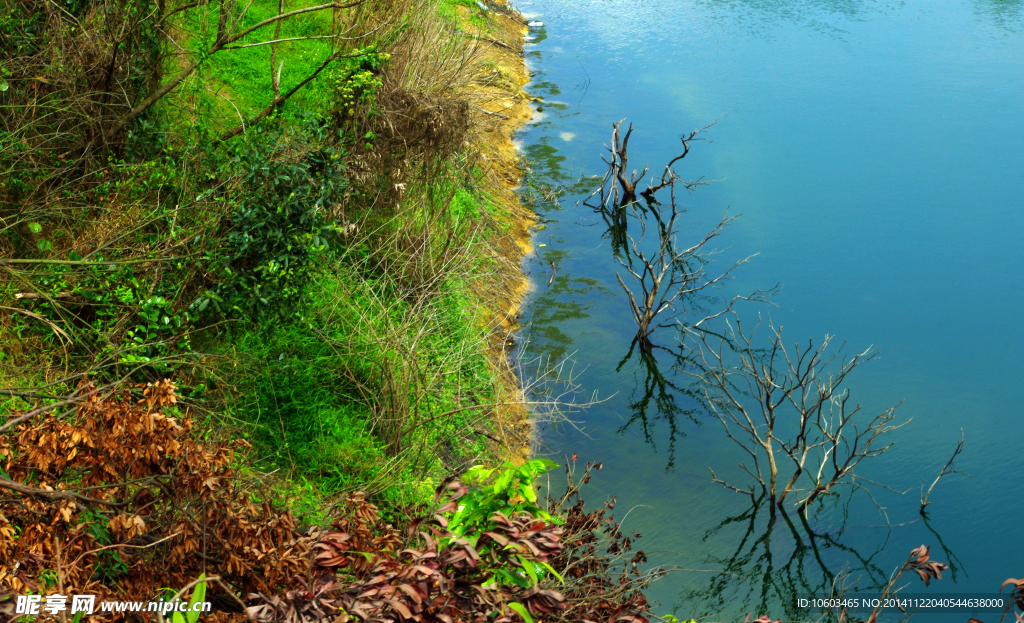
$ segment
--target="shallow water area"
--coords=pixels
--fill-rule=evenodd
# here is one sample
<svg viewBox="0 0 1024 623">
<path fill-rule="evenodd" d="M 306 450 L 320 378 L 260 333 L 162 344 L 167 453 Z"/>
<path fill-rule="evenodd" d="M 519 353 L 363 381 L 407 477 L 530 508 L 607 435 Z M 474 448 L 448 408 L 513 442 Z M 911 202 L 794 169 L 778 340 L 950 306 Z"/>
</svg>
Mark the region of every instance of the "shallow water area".
<svg viewBox="0 0 1024 623">
<path fill-rule="evenodd" d="M 1024 8 L 1022 0 L 583 0 L 577 3 L 524 0 L 517 6 L 537 22 L 526 50 L 532 95 L 550 102 L 520 136 L 533 183 L 564 188 L 559 202 L 537 205 L 547 227 L 535 234 L 536 253 L 527 264 L 534 287 L 524 315 L 525 361 L 534 356 L 575 359 L 582 396 L 596 390 L 606 401 L 574 416 L 582 428 L 547 426 L 537 432 L 542 451 L 563 464 L 568 454 L 605 463 L 588 496 L 595 505 L 612 494 L 653 563 L 686 567 L 654 585 L 649 595 L 660 604 L 656 612 L 716 620 L 740 620 L 749 612 L 800 621 L 815 618 L 793 604 L 799 593 L 822 595 L 836 575 L 846 570 L 856 589 L 878 585 L 922 542 L 953 568 L 927 589 L 914 578 L 908 590 L 928 594 L 997 593 L 1002 580 L 1024 574 L 1024 545 L 1017 528 L 1022 510 L 1017 424 L 1024 399 L 1024 335 L 1012 320 L 1024 305 Z M 679 135 L 719 119 L 677 169 L 682 178 L 719 180 L 685 195 L 683 238 L 707 231 L 728 210 L 739 217 L 715 243 L 717 267 L 757 254 L 714 293 L 720 300 L 781 284 L 773 306 L 745 307 L 743 313 L 783 326 L 788 343 L 832 335 L 854 353 L 874 345 L 881 355 L 851 376 L 850 391 L 867 413 L 895 405 L 909 424 L 892 434 L 893 448 L 863 466 L 862 475 L 899 490 L 830 497 L 802 522 L 796 514 L 772 519 L 763 508 L 751 512 L 751 501 L 712 482 L 708 468 L 740 481 L 741 451 L 687 395 L 689 381 L 658 353 L 660 379 L 628 352 L 635 331 L 603 220 L 580 202 L 594 187 L 580 178 L 605 172 L 602 157 L 615 120 L 633 122 L 629 168 L 659 170 L 679 151 Z M 956 466 L 973 476 L 946 475 L 932 492 L 926 520 L 919 513 L 921 484 L 927 489 L 956 445 L 962 428 L 967 444 Z M 964 612 L 920 615 L 920 620 L 997 620 L 999 615 Z M 674 343 L 672 329 L 659 329 L 654 343 Z"/>
</svg>

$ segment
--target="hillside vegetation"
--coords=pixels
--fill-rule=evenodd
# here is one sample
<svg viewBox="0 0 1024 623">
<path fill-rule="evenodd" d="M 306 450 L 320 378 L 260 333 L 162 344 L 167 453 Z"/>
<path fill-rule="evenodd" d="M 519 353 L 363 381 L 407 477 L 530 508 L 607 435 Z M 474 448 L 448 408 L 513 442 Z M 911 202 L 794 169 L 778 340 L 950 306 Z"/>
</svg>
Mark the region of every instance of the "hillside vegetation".
<svg viewBox="0 0 1024 623">
<path fill-rule="evenodd" d="M 518 177 L 510 140 L 516 121 L 528 114 L 517 55 L 525 22 L 507 6 L 460 0 L 250 0 L 0 0 L 0 493 L 0 615 L 12 613 L 13 595 L 92 593 L 107 598 L 156 599 L 168 586 L 206 591 L 218 610 L 209 620 L 531 620 L 535 617 L 641 621 L 647 608 L 630 541 L 602 511 L 585 513 L 575 485 L 558 500 L 537 500 L 532 481 L 552 464 L 524 460 L 530 440 L 522 399 L 507 361 L 529 216 L 515 200 Z M 470 469 L 464 480 L 443 479 Z M 68 620 L 66 612 L 38 617 Z"/>
</svg>

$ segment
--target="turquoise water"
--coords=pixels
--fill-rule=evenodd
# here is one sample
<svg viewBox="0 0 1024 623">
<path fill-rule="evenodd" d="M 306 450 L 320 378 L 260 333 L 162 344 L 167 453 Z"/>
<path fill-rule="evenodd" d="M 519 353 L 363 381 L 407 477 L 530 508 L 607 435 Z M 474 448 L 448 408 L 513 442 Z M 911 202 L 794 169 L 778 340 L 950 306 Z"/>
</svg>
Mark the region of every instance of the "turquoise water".
<svg viewBox="0 0 1024 623">
<path fill-rule="evenodd" d="M 535 183 L 565 184 L 560 201 L 536 206 L 548 222 L 535 236 L 538 252 L 526 262 L 535 288 L 527 306 L 524 357 L 572 358 L 583 396 L 595 391 L 607 401 L 573 416 L 582 430 L 567 425 L 542 427 L 539 451 L 561 461 L 571 453 L 606 464 L 588 493 L 594 504 L 613 494 L 654 563 L 687 567 L 651 587 L 661 613 L 736 621 L 751 611 L 811 619 L 791 604 L 796 592 L 819 593 L 844 568 L 860 588 L 879 584 L 920 543 L 933 545 L 933 557 L 955 567 L 929 590 L 913 581 L 914 593 L 995 593 L 1004 579 L 1024 574 L 1021 405 L 1024 401 L 1024 237 L 1024 3 L 1019 0 L 578 0 L 520 0 L 518 7 L 535 21 L 526 55 L 543 111 L 520 135 Z M 600 160 L 614 120 L 631 120 L 630 166 L 659 168 L 678 151 L 680 134 L 719 119 L 677 170 L 683 177 L 721 180 L 685 196 L 684 237 L 708 230 L 728 208 L 740 217 L 716 242 L 718 268 L 756 253 L 715 295 L 723 298 L 781 284 L 773 307 L 745 307 L 743 314 L 770 316 L 792 342 L 832 334 L 856 351 L 875 345 L 880 357 L 856 371 L 850 384 L 855 400 L 874 411 L 902 402 L 897 412 L 911 423 L 893 435 L 894 448 L 864 466 L 863 475 L 909 492 L 902 496 L 875 489 L 887 517 L 864 495 L 829 500 L 811 513 L 805 528 L 796 515 L 776 518 L 712 482 L 707 468 L 739 480 L 740 451 L 686 395 L 689 381 L 660 353 L 661 386 L 634 357 L 617 370 L 635 333 L 603 221 L 579 202 L 591 188 L 572 181 L 605 171 Z M 967 443 L 957 466 L 974 476 L 949 475 L 933 490 L 927 522 L 918 514 L 920 486 L 931 484 L 962 431 Z M 668 345 L 675 340 L 670 329 L 661 329 L 654 342 Z M 967 614 L 924 616 L 923 620 L 967 620 Z"/>
</svg>

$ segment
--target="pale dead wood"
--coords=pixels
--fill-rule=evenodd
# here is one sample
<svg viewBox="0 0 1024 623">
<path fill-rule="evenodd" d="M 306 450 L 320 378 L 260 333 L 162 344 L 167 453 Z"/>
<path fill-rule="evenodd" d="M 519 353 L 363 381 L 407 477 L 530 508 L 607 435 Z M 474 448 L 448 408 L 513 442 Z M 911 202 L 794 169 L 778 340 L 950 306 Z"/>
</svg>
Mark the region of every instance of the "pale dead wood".
<svg viewBox="0 0 1024 623">
<path fill-rule="evenodd" d="M 867 490 L 866 484 L 893 489 L 856 475 L 856 469 L 863 460 L 884 454 L 892 445 L 885 436 L 908 423 L 896 423 L 896 405 L 866 418 L 859 404 L 852 404 L 849 389 L 843 386 L 849 374 L 876 355 L 870 348 L 846 358 L 842 346 L 830 355 L 828 349 L 833 337 L 828 336 L 819 344 L 796 345 L 792 351 L 782 343 L 782 329 L 769 325 L 770 335 L 766 347 L 756 347 L 754 337 L 761 325 L 760 319 L 751 332 L 745 334 L 739 315 L 732 309 L 726 336 L 716 335 L 702 327 L 687 330 L 696 343 L 693 360 L 697 369 L 689 372 L 700 382 L 700 392 L 707 407 L 721 421 L 726 433 L 750 457 L 754 467 L 741 466 L 754 482 L 748 487 L 737 487 L 713 476 L 714 480 L 735 491 L 754 496 L 758 490 L 770 500 L 771 509 L 781 508 L 791 493 L 799 497 L 795 504 L 802 512 L 819 497 L 842 485 Z"/>
<path fill-rule="evenodd" d="M 621 121 L 614 124 L 606 162 L 608 168 L 600 184 L 583 203 L 601 214 L 609 225 L 616 257 L 621 265 L 633 278 L 635 285 L 630 288 L 618 273 L 618 283 L 627 296 L 632 314 L 638 328 L 636 339 L 642 348 L 649 351 L 652 346 L 650 336 L 657 329 L 677 317 L 677 305 L 688 296 L 712 287 L 728 277 L 731 272 L 751 258 L 741 259 L 716 276 L 709 275 L 708 266 L 714 251 L 707 247 L 735 218 L 726 213 L 717 225 L 690 246 L 680 246 L 677 240 L 680 218 L 684 212 L 677 200 L 677 187 L 690 190 L 711 181 L 703 180 L 686 182 L 672 168 L 690 152 L 691 145 L 711 124 L 681 137 L 683 152 L 670 160 L 660 178 L 656 178 L 642 194 L 646 205 L 640 205 L 636 199 L 637 186 L 649 169 L 627 172 L 629 139 L 633 130 L 632 125 L 620 136 Z M 647 216 L 652 216 L 656 236 L 653 247 L 645 240 L 648 225 Z M 628 221 L 631 214 L 641 227 L 640 235 L 635 237 L 628 232 Z M 669 193 L 668 203 L 664 204 L 657 199 L 657 193 L 667 188 Z"/>
</svg>

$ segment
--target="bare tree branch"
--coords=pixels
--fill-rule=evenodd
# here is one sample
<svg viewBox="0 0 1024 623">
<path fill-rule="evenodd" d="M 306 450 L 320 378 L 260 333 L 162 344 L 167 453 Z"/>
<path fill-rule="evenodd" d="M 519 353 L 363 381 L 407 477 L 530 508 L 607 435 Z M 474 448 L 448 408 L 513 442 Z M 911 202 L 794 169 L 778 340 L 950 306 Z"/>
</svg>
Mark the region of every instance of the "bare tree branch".
<svg viewBox="0 0 1024 623">
<path fill-rule="evenodd" d="M 965 442 L 963 429 L 961 429 L 961 437 L 952 455 L 928 489 L 921 497 L 921 503 L 920 512 L 924 514 L 926 506 L 930 504 L 929 499 L 930 494 L 939 481 L 944 475 L 956 473 L 965 475 L 970 477 L 970 475 L 960 470 L 954 468 L 954 464 L 956 459 L 963 449 Z"/>
<path fill-rule="evenodd" d="M 728 436 L 754 458 L 756 472 L 747 471 L 767 494 L 772 508 L 781 508 L 790 494 L 797 495 L 796 505 L 801 511 L 842 483 L 863 488 L 863 482 L 889 488 L 857 476 L 855 471 L 862 460 L 883 454 L 893 444 L 884 442 L 885 436 L 907 423 L 896 423 L 895 407 L 888 408 L 868 419 L 862 415 L 860 405 L 851 405 L 849 390 L 843 385 L 853 370 L 875 357 L 870 348 L 848 358 L 842 355 L 843 346 L 829 355 L 830 335 L 817 346 L 812 341 L 789 350 L 782 341 L 782 329 L 769 325 L 771 339 L 763 349 L 754 346 L 754 337 L 761 323 L 745 334 L 739 315 L 732 309 L 727 337 L 715 336 L 704 329 L 687 328 L 690 336 L 696 339 L 695 355 L 696 371 L 689 372 L 700 380 L 702 400 L 722 423 Z"/>
<path fill-rule="evenodd" d="M 626 173 L 628 142 L 632 132 L 632 124 L 620 138 L 620 127 L 623 121 L 614 124 L 609 150 L 610 158 L 605 160 L 609 167 L 600 186 L 587 198 L 588 203 L 596 195 L 600 197 L 597 204 L 587 204 L 604 215 L 612 229 L 614 247 L 626 249 L 625 258 L 616 255 L 620 263 L 636 282 L 634 287 L 627 286 L 621 275 L 616 275 L 620 286 L 627 295 L 631 311 L 638 328 L 637 339 L 644 350 L 652 348 L 650 337 L 654 330 L 675 316 L 677 304 L 685 297 L 715 285 L 750 258 L 738 261 L 718 276 L 710 277 L 706 268 L 713 253 L 705 248 L 735 219 L 726 214 L 718 224 L 693 245 L 681 248 L 676 241 L 680 215 L 685 211 L 678 206 L 676 195 L 677 184 L 689 189 L 700 183 L 684 183 L 671 167 L 689 153 L 691 142 L 710 125 L 692 132 L 682 138 L 684 151 L 669 162 L 660 180 L 642 193 L 647 204 L 644 208 L 636 202 L 636 185 L 648 171 Z M 656 228 L 656 245 L 653 252 L 644 250 L 648 216 L 652 217 Z M 636 238 L 628 233 L 626 220 L 632 212 L 641 228 L 641 234 Z M 665 188 L 669 189 L 669 201 L 664 205 L 656 199 L 656 193 Z"/>
<path fill-rule="evenodd" d="M 220 5 L 216 40 L 203 52 L 185 64 L 183 68 L 168 81 L 157 89 L 151 91 L 145 99 L 134 107 L 103 132 L 104 139 L 109 141 L 121 132 L 136 118 L 176 88 L 209 58 L 250 34 L 268 25 L 279 24 L 284 20 L 307 13 L 328 10 L 340 10 L 358 6 L 363 0 L 348 3 L 332 2 L 301 8 L 286 12 L 281 12 L 242 30 L 236 30 L 249 7 L 247 6 L 237 17 L 231 18 L 237 0 L 221 0 Z M 341 57 L 338 52 L 334 52 L 322 66 L 298 85 L 303 86 L 319 73 L 326 64 Z M 169 15 L 181 10 L 201 6 L 204 2 L 185 5 L 167 14 Z M 64 157 L 81 149 L 85 146 L 80 143 L 65 152 Z M 276 93 L 272 106 L 278 105 L 282 100 Z M 227 135 L 234 136 L 242 132 L 233 130 Z M 267 115 L 262 113 L 255 118 L 261 119 Z M 165 16 L 160 18 L 161 24 L 166 20 Z M 287 99 L 294 91 L 282 99 Z"/>
</svg>

